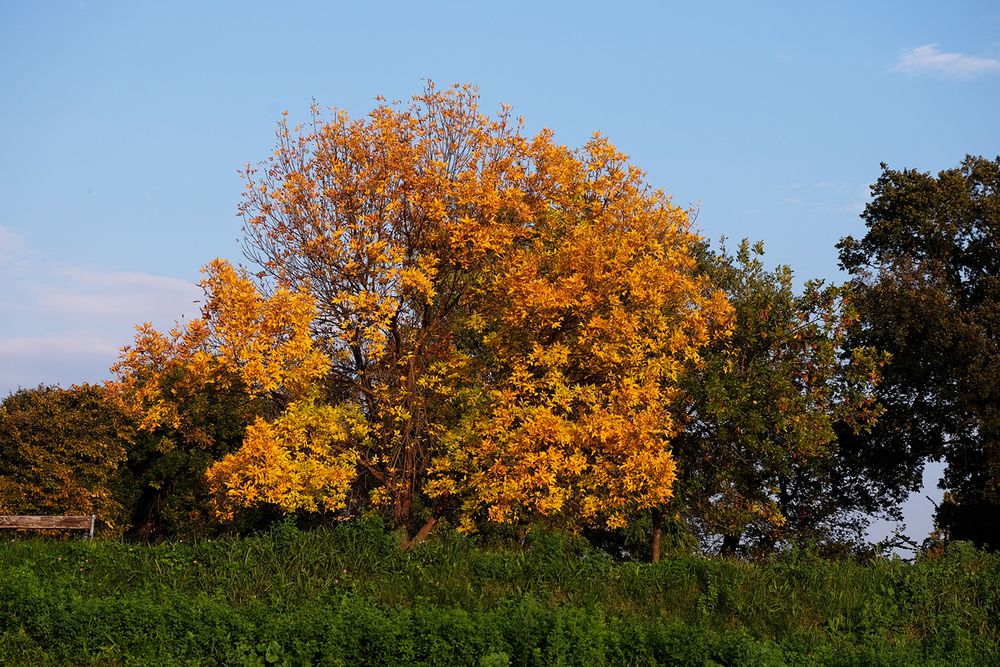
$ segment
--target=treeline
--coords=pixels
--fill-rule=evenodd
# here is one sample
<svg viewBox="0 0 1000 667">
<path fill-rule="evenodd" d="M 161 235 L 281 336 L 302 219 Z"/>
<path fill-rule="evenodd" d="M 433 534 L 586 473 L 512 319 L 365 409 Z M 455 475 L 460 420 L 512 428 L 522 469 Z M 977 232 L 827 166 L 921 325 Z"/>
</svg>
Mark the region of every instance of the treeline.
<svg viewBox="0 0 1000 667">
<path fill-rule="evenodd" d="M 443 530 L 418 549 L 405 553 L 379 522 L 368 519 L 326 529 L 299 532 L 289 522 L 252 537 L 140 545 L 111 541 L 20 540 L 0 542 L 0 664 L 406 665 L 789 665 L 988 665 L 1000 660 L 997 608 L 1000 603 L 1000 561 L 960 543 L 911 563 L 880 558 L 868 563 L 817 559 L 794 551 L 763 563 L 688 557 L 647 564 L 617 562 L 580 538 L 542 531 L 528 532 L 523 543 L 494 534 L 471 538 Z"/>
<path fill-rule="evenodd" d="M 506 107 L 493 118 L 481 114 L 473 87 L 429 88 L 406 106 L 383 103 L 362 120 L 316 110 L 307 129 L 279 124 L 274 155 L 245 172 L 244 247 L 250 270 L 216 260 L 206 266 L 202 316 L 162 333 L 145 324 L 113 368 L 116 379 L 102 386 L 25 389 L 9 396 L 0 409 L 0 512 L 96 512 L 105 523 L 104 534 L 150 539 L 213 535 L 265 526 L 285 516 L 313 525 L 376 515 L 405 532 L 407 548 L 445 521 L 467 533 L 503 526 L 543 525 L 578 532 L 623 555 L 650 557 L 697 548 L 759 558 L 797 544 L 839 555 L 859 549 L 872 516 L 895 518 L 927 460 L 945 460 L 947 494 L 936 515 L 940 539 L 969 539 L 991 548 L 1000 542 L 993 516 L 1000 500 L 1000 381 L 997 376 L 1000 279 L 1000 161 L 969 157 L 957 168 L 932 175 L 885 166 L 864 214 L 868 233 L 837 245 L 848 283 L 796 282 L 789 267 L 765 268 L 763 244 L 708 245 L 692 231 L 688 216 L 599 134 L 578 150 L 559 145 L 548 130 L 528 137 Z"/>
</svg>

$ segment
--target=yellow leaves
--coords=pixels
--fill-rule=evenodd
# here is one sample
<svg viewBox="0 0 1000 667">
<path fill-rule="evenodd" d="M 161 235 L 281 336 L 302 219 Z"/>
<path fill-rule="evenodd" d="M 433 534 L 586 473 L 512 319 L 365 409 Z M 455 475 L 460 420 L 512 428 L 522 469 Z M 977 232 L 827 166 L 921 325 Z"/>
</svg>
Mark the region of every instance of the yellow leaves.
<svg viewBox="0 0 1000 667">
<path fill-rule="evenodd" d="M 368 428 L 358 410 L 350 405 L 336 407 L 317 405 L 310 400 L 291 404 L 284 414 L 272 423 L 259 419 L 248 428 L 242 448 L 213 465 L 207 472 L 209 485 L 216 497 L 217 511 L 221 517 L 231 517 L 235 509 L 266 504 L 275 505 L 286 511 L 336 511 L 343 508 L 352 483 L 357 475 L 358 454 L 355 448 L 366 437 Z"/>
<path fill-rule="evenodd" d="M 185 428 L 182 406 L 186 400 L 209 385 L 237 386 L 250 397 L 280 391 L 292 398 L 304 396 L 329 367 L 329 360 L 316 346 L 310 334 L 310 325 L 316 313 L 310 294 L 279 288 L 269 297 L 262 295 L 244 271 L 237 271 L 224 260 L 214 260 L 203 271 L 205 278 L 200 283 L 206 295 L 201 318 L 192 320 L 184 327 L 177 325 L 165 336 L 147 324 L 138 327 L 135 343 L 123 349 L 118 362 L 112 368 L 119 378 L 111 386 L 120 405 L 139 420 L 141 428 L 149 431 L 161 426 L 177 429 Z M 187 425 L 188 436 L 198 437 L 192 425 Z"/>
<path fill-rule="evenodd" d="M 208 332 L 202 320 L 194 319 L 183 330 L 178 324 L 166 336 L 157 331 L 148 323 L 138 326 L 134 345 L 123 347 L 118 362 L 110 369 L 118 375 L 118 382 L 108 384 L 109 394 L 119 408 L 137 418 L 141 429 L 150 430 L 162 425 L 178 428 L 182 421 L 175 396 L 194 390 L 204 383 L 210 372 L 210 362 L 199 355 L 188 368 L 188 362 L 193 350 L 205 345 L 208 338 Z"/>
<path fill-rule="evenodd" d="M 206 277 L 201 283 L 208 297 L 204 310 L 205 319 L 212 331 L 218 363 L 240 376 L 250 396 L 284 389 L 293 397 L 303 396 L 316 380 L 324 375 L 329 366 L 329 360 L 314 344 L 310 331 L 310 325 L 315 316 L 315 307 L 311 296 L 303 291 L 293 292 L 280 287 L 269 298 L 263 297 L 243 270 L 238 272 L 225 261 L 216 259 L 203 271 Z"/>
<path fill-rule="evenodd" d="M 279 125 L 278 152 L 257 171 L 248 170 L 243 212 L 251 255 L 279 286 L 308 290 L 319 297 L 314 329 L 333 358 L 330 381 L 364 407 L 373 429 L 366 457 L 372 468 L 367 471 L 385 486 L 398 520 L 408 509 L 424 476 L 437 439 L 455 419 L 457 395 L 462 395 L 472 372 L 455 334 L 477 296 L 476 285 L 495 257 L 505 255 L 547 204 L 530 193 L 531 161 L 528 144 L 506 110 L 491 119 L 478 112 L 478 95 L 471 85 L 440 90 L 430 86 L 408 106 L 384 102 L 365 117 L 353 120 L 341 110 L 324 119 L 315 109 L 312 129 L 293 137 L 286 123 Z M 244 371 L 256 379 L 261 373 L 249 364 Z"/>
<path fill-rule="evenodd" d="M 437 273 L 436 258 L 424 256 L 418 259 L 417 266 L 407 267 L 399 271 L 399 285 L 402 293 L 410 295 L 416 299 L 430 303 L 436 295 L 434 280 Z"/>
<path fill-rule="evenodd" d="M 668 446 L 676 428 L 669 411 L 680 369 L 699 360 L 698 350 L 728 327 L 729 306 L 696 270 L 687 215 L 645 184 L 643 172 L 599 134 L 578 151 L 556 144 L 549 130 L 527 139 L 506 109 L 490 119 L 480 113 L 474 87 L 429 88 L 408 106 L 383 102 L 364 118 L 352 120 L 342 110 L 315 121 L 305 133 L 280 124 L 276 154 L 256 171 L 248 168 L 243 207 L 248 253 L 275 289 L 263 295 L 245 273 L 217 260 L 207 267 L 203 284 L 207 297 L 202 319 L 164 336 L 148 330 L 117 366 L 122 393 L 150 427 L 183 424 L 183 398 L 206 384 L 240 388 L 249 397 L 275 395 L 292 402 L 283 417 L 250 425 L 241 450 L 216 463 L 209 475 L 223 509 L 267 503 L 289 510 L 339 509 L 360 468 L 370 503 L 390 507 L 401 524 L 419 494 L 457 498 L 465 515 L 511 522 L 533 514 L 617 525 L 638 509 L 661 505 L 670 495 L 675 473 Z M 344 427 L 347 407 L 329 408 L 304 400 L 321 380 L 364 415 L 365 433 Z"/>
</svg>

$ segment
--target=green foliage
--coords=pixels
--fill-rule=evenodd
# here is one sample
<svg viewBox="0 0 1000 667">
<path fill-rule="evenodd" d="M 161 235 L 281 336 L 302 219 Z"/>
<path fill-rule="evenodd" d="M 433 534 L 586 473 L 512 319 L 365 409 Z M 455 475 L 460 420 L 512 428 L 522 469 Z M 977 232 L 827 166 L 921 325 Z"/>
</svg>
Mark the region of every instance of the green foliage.
<svg viewBox="0 0 1000 667">
<path fill-rule="evenodd" d="M 265 398 L 250 399 L 239 390 L 208 386 L 191 393 L 179 392 L 178 410 L 189 427 L 185 429 L 162 425 L 150 432 L 137 430 L 130 445 L 124 475 L 131 485 L 131 519 L 128 535 L 145 540 L 151 540 L 176 537 L 186 539 L 218 534 L 222 528 L 211 516 L 211 493 L 206 480 L 206 472 L 211 464 L 240 447 L 246 428 L 258 414 L 271 414 L 274 409 Z M 240 529 L 258 522 L 264 515 L 250 512 L 238 517 L 229 528 Z"/>
<path fill-rule="evenodd" d="M 290 522 L 253 537 L 141 546 L 110 542 L 20 540 L 0 543 L 0 664 L 400 665 L 570 665 L 995 664 L 1000 657 L 1000 557 L 958 545 L 914 563 L 891 560 L 830 562 L 795 553 L 763 564 L 689 557 L 655 564 L 617 563 L 572 536 L 537 532 L 509 550 L 479 548 L 476 540 L 448 532 L 413 552 L 399 551 L 396 536 L 372 521 L 327 530 L 298 531 Z"/>
<path fill-rule="evenodd" d="M 10 395 L 0 403 L 0 514 L 95 514 L 100 517 L 104 536 L 120 534 L 126 523 L 121 491 L 123 480 L 119 468 L 125 458 L 126 420 L 105 398 L 104 388 L 93 385 L 83 385 L 67 389 L 51 386 L 23 389 Z"/>
<path fill-rule="evenodd" d="M 852 337 L 860 344 L 876 346 L 893 354 L 878 393 L 888 412 L 872 432 L 855 447 L 880 463 L 884 485 L 905 489 L 919 487 L 922 464 L 926 458 L 942 458 L 948 463 L 943 486 L 950 491 L 936 518 L 952 537 L 1000 547 L 1000 536 L 995 518 L 1000 506 L 1000 340 L 1000 160 L 968 156 L 959 167 L 933 175 L 913 170 L 896 171 L 883 164 L 883 172 L 872 188 L 873 199 L 862 214 L 868 229 L 862 240 L 846 237 L 838 245 L 842 267 L 852 274 L 862 320 Z"/>
<path fill-rule="evenodd" d="M 847 290 L 811 280 L 796 294 L 791 269 L 785 265 L 768 272 L 763 265 L 763 243 L 752 245 L 744 239 L 733 256 L 723 246 L 717 254 L 704 250 L 703 263 L 716 284 L 725 291 L 736 313 L 733 335 L 702 353 L 704 363 L 685 378 L 687 430 L 673 443 L 679 470 L 678 496 L 680 512 L 709 535 L 723 535 L 723 551 L 766 554 L 781 542 L 812 540 L 825 541 L 860 536 L 866 524 L 862 513 L 879 509 L 876 503 L 865 502 L 864 489 L 846 482 L 837 447 L 837 429 L 865 430 L 879 414 L 871 393 L 882 358 L 869 348 L 846 349 L 844 331 L 854 316 Z"/>
</svg>

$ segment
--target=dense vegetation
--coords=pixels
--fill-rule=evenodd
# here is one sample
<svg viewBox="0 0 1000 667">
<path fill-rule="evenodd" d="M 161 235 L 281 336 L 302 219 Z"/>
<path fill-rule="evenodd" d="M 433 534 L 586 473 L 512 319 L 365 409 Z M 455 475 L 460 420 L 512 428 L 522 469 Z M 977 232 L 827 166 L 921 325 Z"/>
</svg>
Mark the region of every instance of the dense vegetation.
<svg viewBox="0 0 1000 667">
<path fill-rule="evenodd" d="M 921 462 L 942 450 L 908 439 L 902 449 L 881 446 L 883 412 L 899 419 L 894 389 L 898 368 L 871 321 L 879 315 L 862 278 L 842 287 L 809 280 L 797 291 L 791 268 L 765 269 L 762 243 L 713 248 L 698 237 L 687 215 L 600 134 L 578 149 L 557 144 L 550 130 L 528 137 L 506 107 L 492 118 L 480 113 L 474 87 L 429 87 L 408 105 L 382 103 L 363 119 L 315 111 L 308 129 L 278 124 L 276 151 L 265 161 L 245 170 L 244 249 L 250 269 L 214 259 L 205 267 L 201 316 L 162 332 L 143 324 L 112 368 L 116 378 L 104 386 L 19 390 L 0 406 L 0 513 L 97 512 L 106 536 L 122 534 L 145 540 L 201 537 L 261 527 L 282 516 L 310 515 L 321 523 L 376 513 L 419 542 L 443 519 L 470 534 L 496 524 L 545 525 L 593 535 L 606 545 L 644 531 L 654 561 L 665 533 L 685 532 L 704 549 L 758 558 L 806 541 L 840 554 L 860 544 L 871 516 L 897 516 L 899 503 L 918 481 Z M 988 234 L 995 205 L 989 169 L 977 170 L 972 211 L 948 199 L 934 214 L 986 220 L 973 233 Z M 841 250 L 852 270 L 874 242 L 847 240 Z M 874 235 L 880 215 L 898 194 L 883 187 L 869 210 Z"/>
<path fill-rule="evenodd" d="M 712 246 L 699 238 L 688 217 L 600 134 L 578 149 L 559 145 L 548 130 L 529 138 L 505 107 L 493 118 L 480 113 L 474 87 L 429 88 L 407 105 L 383 103 L 362 120 L 317 111 L 306 130 L 279 123 L 274 155 L 247 171 L 242 216 L 247 269 L 214 259 L 204 268 L 202 313 L 164 333 L 142 324 L 105 385 L 22 389 L 0 403 L 0 514 L 99 514 L 102 543 L 14 541 L 0 545 L 0 656 L 13 663 L 402 664 L 996 664 L 1000 560 L 957 540 L 996 549 L 1000 499 L 1000 384 L 1000 159 L 971 158 L 937 176 L 884 166 L 864 215 L 868 234 L 837 245 L 849 282 L 798 281 L 789 267 L 766 268 L 763 243 Z M 924 462 L 943 459 L 948 465 L 935 537 L 919 547 L 914 564 L 882 558 L 887 546 L 864 543 L 872 517 L 899 518 L 901 500 L 918 487 Z"/>
<path fill-rule="evenodd" d="M 871 188 L 873 199 L 863 214 L 868 233 L 861 239 L 844 238 L 839 245 L 841 265 L 850 272 L 861 320 L 852 337 L 855 344 L 872 345 L 893 355 L 876 392 L 886 412 L 874 429 L 863 437 L 857 450 L 882 461 L 881 482 L 890 485 L 919 473 L 919 462 L 928 458 L 947 462 L 943 485 L 947 492 L 936 517 L 940 527 L 952 537 L 1000 548 L 1000 524 L 994 519 L 1000 508 L 1000 376 L 996 371 L 1000 358 L 1000 159 L 991 160 L 969 156 L 956 168 L 945 170 L 935 176 L 910 169 L 894 170 L 883 164 L 883 173 Z"/>
<path fill-rule="evenodd" d="M 483 540 L 446 531 L 415 551 L 399 550 L 400 535 L 386 532 L 378 521 L 362 521 L 328 530 L 299 531 L 286 523 L 257 536 L 143 546 L 117 542 L 19 540 L 0 544 L 0 659 L 6 664 L 50 664 L 419 665 L 599 665 L 994 664 L 1000 659 L 1000 558 L 958 544 L 912 563 L 886 559 L 824 561 L 795 552 L 762 563 L 689 557 L 648 564 L 617 562 L 575 537 L 549 532 L 530 532 L 524 541 Z"/>
</svg>

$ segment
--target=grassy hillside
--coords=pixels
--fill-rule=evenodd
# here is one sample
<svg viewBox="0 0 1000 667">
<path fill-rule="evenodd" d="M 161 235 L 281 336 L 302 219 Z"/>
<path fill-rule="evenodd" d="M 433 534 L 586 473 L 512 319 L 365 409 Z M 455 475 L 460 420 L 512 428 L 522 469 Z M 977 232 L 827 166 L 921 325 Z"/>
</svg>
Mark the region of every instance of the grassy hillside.
<svg viewBox="0 0 1000 667">
<path fill-rule="evenodd" d="M 396 538 L 377 523 L 363 523 L 304 533 L 287 525 L 255 537 L 147 546 L 95 541 L 6 540 L 0 544 L 0 660 L 5 664 L 403 665 L 590 665 L 971 664 L 1000 664 L 1000 558 L 957 545 L 941 558 L 917 561 L 828 562 L 796 556 L 764 564 L 692 558 L 649 564 L 619 563 L 567 536 L 537 533 L 521 545 L 485 547 L 459 535 L 447 534 L 408 553 L 400 552 Z"/>
</svg>

